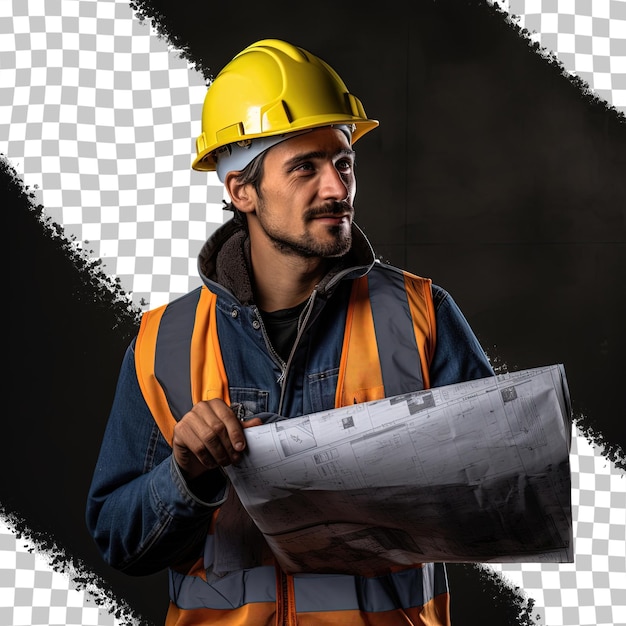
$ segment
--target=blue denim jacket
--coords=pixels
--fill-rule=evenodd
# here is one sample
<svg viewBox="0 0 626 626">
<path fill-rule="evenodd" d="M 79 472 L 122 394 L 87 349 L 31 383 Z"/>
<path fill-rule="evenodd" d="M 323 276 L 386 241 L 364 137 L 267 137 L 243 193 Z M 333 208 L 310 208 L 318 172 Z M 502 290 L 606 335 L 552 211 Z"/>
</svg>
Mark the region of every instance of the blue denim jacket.
<svg viewBox="0 0 626 626">
<path fill-rule="evenodd" d="M 114 567 L 134 575 L 148 574 L 195 560 L 202 549 L 213 511 L 226 499 L 226 485 L 222 473 L 217 469 L 191 483 L 185 481 L 142 396 L 135 371 L 133 340 L 123 360 L 113 403 L 88 497 L 86 516 L 87 525 L 105 560 Z M 218 324 L 221 346 L 227 371 L 231 401 L 243 405 L 248 413 L 270 412 L 292 417 L 334 407 L 335 391 L 351 277 L 369 271 L 374 263 L 373 251 L 361 231 L 355 228 L 355 258 L 326 281 L 333 289 L 322 286 L 307 326 L 289 368 L 289 382 L 281 398 L 280 382 L 285 373 L 285 363 L 271 348 L 259 323 L 258 311 L 253 301 L 249 283 L 239 277 L 230 283 L 220 268 L 220 252 L 228 251 L 227 264 L 246 262 L 233 245 L 236 225 L 226 223 L 208 241 L 200 256 L 200 270 L 204 283 L 218 295 Z M 433 285 L 437 332 L 435 353 L 430 367 L 431 386 L 435 387 L 489 376 L 494 373 L 484 352 L 462 313 L 450 295 L 439 286 Z"/>
</svg>

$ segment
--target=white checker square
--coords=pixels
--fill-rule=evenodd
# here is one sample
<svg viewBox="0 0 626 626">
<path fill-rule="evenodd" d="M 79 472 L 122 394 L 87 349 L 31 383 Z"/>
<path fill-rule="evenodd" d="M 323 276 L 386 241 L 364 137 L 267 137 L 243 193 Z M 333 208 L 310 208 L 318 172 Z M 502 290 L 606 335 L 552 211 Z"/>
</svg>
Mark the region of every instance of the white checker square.
<svg viewBox="0 0 626 626">
<path fill-rule="evenodd" d="M 101 224 L 82 224 L 82 234 L 84 241 L 89 242 L 93 242 L 95 241 L 101 243 L 101 251 L 102 249 L 102 245 L 109 242 L 101 241 Z"/>
<path fill-rule="evenodd" d="M 603 606 L 608 607 L 612 606 L 612 602 L 611 593 L 609 589 L 598 588 L 591 589 L 591 604 L 595 606 Z"/>
<path fill-rule="evenodd" d="M 602 57 L 606 57 L 608 63 L 610 68 L 613 59 L 620 57 L 610 57 L 610 40 L 606 38 L 596 37 L 592 37 L 592 46 L 591 51 L 594 56 Z"/>
<path fill-rule="evenodd" d="M 549 13 L 541 15 L 541 33 L 558 33 L 558 24 L 559 26 L 558 18 L 558 14 L 554 13 Z"/>
<path fill-rule="evenodd" d="M 593 82 L 595 89 L 595 91 L 599 91 L 604 90 L 610 91 L 612 86 L 612 80 L 610 75 L 604 74 L 596 74 L 593 78 Z"/>
<path fill-rule="evenodd" d="M 173 239 L 171 249 L 172 256 L 179 258 L 188 258 L 189 254 L 189 242 L 186 240 L 177 239 Z"/>
<path fill-rule="evenodd" d="M 36 28 L 32 26 L 32 30 L 30 32 L 30 39 L 31 49 L 38 52 L 45 51 L 47 48 L 46 34 L 42 32 L 37 32 Z M 34 24 L 33 20 L 30 25 Z M 38 58 L 41 58 L 38 54 Z"/>
<path fill-rule="evenodd" d="M 592 626 L 596 626 L 600 623 L 597 618 L 596 610 L 594 606 L 579 606 L 578 609 L 578 614 L 581 626 L 585 625 Z"/>
<path fill-rule="evenodd" d="M 613 106 L 621 111 L 626 112 L 626 102 L 625 98 L 626 92 L 626 73 L 615 73 L 612 77 L 611 86 L 610 90 L 604 91 L 604 98 L 608 101 L 610 101 Z"/>
<path fill-rule="evenodd" d="M 33 586 L 35 573 L 34 569 L 36 560 L 32 559 L 32 562 L 25 562 L 19 558 L 24 556 L 24 552 L 18 552 L 18 559 L 16 564 L 15 587 L 16 589 L 25 588 L 29 588 Z M 29 569 L 24 569 L 28 567 Z"/>
<path fill-rule="evenodd" d="M 589 15 L 584 15 L 576 14 L 578 15 L 573 15 L 574 30 L 575 34 L 589 36 L 593 33 L 593 18 Z"/>
<path fill-rule="evenodd" d="M 16 7 L 13 7 L 14 14 L 13 19 L 13 28 L 15 33 L 26 34 L 30 33 L 30 18 L 26 15 L 19 15 Z"/>
<path fill-rule="evenodd" d="M 626 55 L 621 56 L 614 56 L 610 57 L 610 69 L 611 73 L 615 74 L 619 74 L 626 75 Z M 624 77 L 622 75 L 622 80 Z"/>
<path fill-rule="evenodd" d="M 575 53 L 577 49 L 577 39 L 575 35 L 570 33 L 559 33 L 557 39 L 558 37 L 558 44 L 559 54 Z"/>
<path fill-rule="evenodd" d="M 116 274 L 120 276 L 131 276 L 134 274 L 135 266 L 135 258 L 131 257 L 117 256 L 117 263 Z M 138 283 L 141 279 L 138 279 L 138 282 L 133 282 L 133 291 L 140 289 Z"/>
<path fill-rule="evenodd" d="M 585 72 L 592 73 L 594 68 L 593 63 L 593 57 L 587 54 L 574 54 L 576 70 L 578 74 Z"/>
<path fill-rule="evenodd" d="M 542 11 L 542 0 L 511 0 L 510 7 L 511 11 L 516 14 L 523 13 L 527 15 L 533 15 L 537 14 L 541 15 Z"/>
<path fill-rule="evenodd" d="M 116 259 L 119 253 L 118 249 L 119 245 L 117 240 L 101 240 L 99 244 L 100 257 L 104 257 L 110 259 Z"/>
<path fill-rule="evenodd" d="M 0 618 L 5 614 L 2 609 L 6 607 L 15 607 L 15 589 L 12 587 L 0 587 Z M 7 621 L 6 623 L 11 623 Z"/>
<path fill-rule="evenodd" d="M 36 112 L 31 109 L 30 98 L 31 91 L 29 86 L 21 86 L 17 85 L 13 91 L 13 106 L 23 106 L 28 107 L 29 115 L 30 120 L 34 123 L 37 121 L 30 116 Z M 26 129 L 24 128 L 19 128 L 21 137 Z M 25 61 L 21 60 L 15 62 L 21 65 Z"/>
<path fill-rule="evenodd" d="M 153 266 L 152 270 L 154 274 L 170 275 L 171 271 L 171 259 L 168 257 L 154 257 L 153 262 Z"/>
<path fill-rule="evenodd" d="M 601 18 L 608 18 L 612 17 L 613 10 L 612 7 L 615 3 L 615 0 L 593 0 L 593 12 L 594 16 Z M 622 3 L 622 0 L 618 0 L 618 2 Z"/>
<path fill-rule="evenodd" d="M 173 276 L 171 282 L 172 290 L 176 293 L 182 295 L 195 287 L 200 285 L 200 279 L 190 279 L 185 276 Z"/>
<path fill-rule="evenodd" d="M 614 526 L 621 527 L 620 530 L 621 539 L 626 540 L 626 510 L 622 504 L 622 506 L 618 506 L 612 507 L 609 512 L 609 523 Z M 626 563 L 626 555 L 624 558 Z"/>
<path fill-rule="evenodd" d="M 618 54 L 625 54 L 626 38 L 626 16 L 619 19 L 614 19 L 610 21 L 609 28 L 609 37 L 619 43 L 619 49 L 615 51 Z"/>
<path fill-rule="evenodd" d="M 13 626 L 31 626 L 34 622 L 32 615 L 32 609 L 29 607 L 24 607 L 14 606 L 12 616 L 14 620 Z"/>
<path fill-rule="evenodd" d="M 138 226 L 136 222 L 121 222 L 119 225 L 119 234 L 117 239 L 122 240 L 129 240 L 133 241 L 137 239 L 138 235 Z"/>
<path fill-rule="evenodd" d="M 8 53 L 17 55 L 20 54 L 23 56 L 23 53 L 16 52 L 18 47 L 15 41 L 15 37 L 5 34 L 5 31 L 12 26 L 7 27 L 3 24 L 0 23 L 1 31 L 3 35 L 0 39 L 0 54 L 6 54 Z M 2 19 L 8 23 L 10 23 L 10 18 L 4 18 Z M 4 69 L 1 71 L 5 72 L 8 70 Z M 13 84 L 8 82 L 3 84 Z M 4 66 L 4 62 L 3 60 L 2 66 Z"/>
<path fill-rule="evenodd" d="M 557 8 L 558 13 L 573 14 L 576 12 L 576 5 L 575 0 L 558 0 L 558 10 Z"/>
<path fill-rule="evenodd" d="M 38 588 L 33 589 L 32 606 L 35 607 L 45 607 L 50 606 L 51 602 L 52 592 L 50 588 L 46 589 Z"/>
</svg>

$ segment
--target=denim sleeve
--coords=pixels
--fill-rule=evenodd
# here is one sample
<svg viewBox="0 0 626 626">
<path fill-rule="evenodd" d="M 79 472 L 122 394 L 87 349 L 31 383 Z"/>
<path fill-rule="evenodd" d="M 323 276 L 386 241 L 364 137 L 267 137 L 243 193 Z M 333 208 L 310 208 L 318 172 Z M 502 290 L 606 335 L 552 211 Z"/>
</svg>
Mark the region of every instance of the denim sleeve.
<svg viewBox="0 0 626 626">
<path fill-rule="evenodd" d="M 113 402 L 90 487 L 86 508 L 86 524 L 105 561 L 114 567 L 133 575 L 150 574 L 197 556 L 203 544 L 213 511 L 225 498 L 226 481 L 217 469 L 201 477 L 205 484 L 197 490 L 185 482 L 174 459 L 170 447 L 161 434 L 150 412 L 139 387 L 134 362 L 134 341 L 127 350 L 122 364 Z M 207 500 L 200 499 L 197 493 L 202 493 Z"/>
<path fill-rule="evenodd" d="M 431 387 L 437 387 L 492 376 L 494 373 L 487 356 L 461 310 L 447 291 L 436 285 L 432 285 L 433 297 L 436 315 L 436 346 L 430 369 Z"/>
</svg>

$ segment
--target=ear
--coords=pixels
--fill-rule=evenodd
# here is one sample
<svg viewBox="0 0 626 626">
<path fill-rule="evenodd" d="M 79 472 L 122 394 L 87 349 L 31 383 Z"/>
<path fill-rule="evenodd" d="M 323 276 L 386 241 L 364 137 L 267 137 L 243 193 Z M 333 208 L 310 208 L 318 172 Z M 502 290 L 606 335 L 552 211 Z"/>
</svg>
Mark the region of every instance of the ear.
<svg viewBox="0 0 626 626">
<path fill-rule="evenodd" d="M 241 173 L 236 171 L 227 172 L 224 182 L 226 190 L 234 206 L 242 212 L 249 213 L 255 210 L 257 197 L 256 192 L 253 185 L 249 183 L 245 184 L 240 183 L 236 177 Z"/>
</svg>

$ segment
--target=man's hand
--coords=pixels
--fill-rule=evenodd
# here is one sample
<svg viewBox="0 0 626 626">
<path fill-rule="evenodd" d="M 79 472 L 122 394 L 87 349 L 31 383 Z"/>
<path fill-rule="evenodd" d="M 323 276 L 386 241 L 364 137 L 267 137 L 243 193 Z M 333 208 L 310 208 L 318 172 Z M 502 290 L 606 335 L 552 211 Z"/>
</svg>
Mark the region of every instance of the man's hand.
<svg viewBox="0 0 626 626">
<path fill-rule="evenodd" d="M 226 466 L 238 462 L 246 445 L 243 428 L 259 425 L 262 420 L 255 418 L 242 423 L 225 402 L 220 399 L 199 402 L 175 425 L 173 437 L 173 453 L 176 461 L 187 479 L 192 479 L 209 470 L 221 466 Z"/>
</svg>

